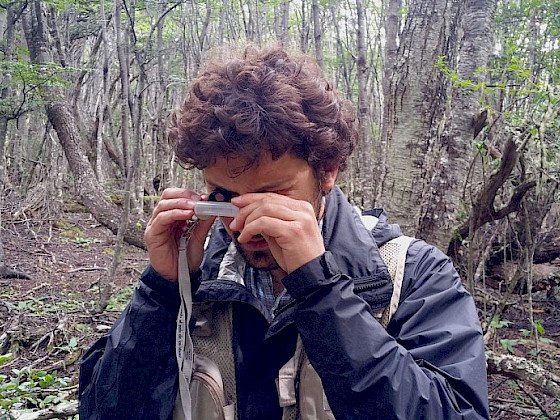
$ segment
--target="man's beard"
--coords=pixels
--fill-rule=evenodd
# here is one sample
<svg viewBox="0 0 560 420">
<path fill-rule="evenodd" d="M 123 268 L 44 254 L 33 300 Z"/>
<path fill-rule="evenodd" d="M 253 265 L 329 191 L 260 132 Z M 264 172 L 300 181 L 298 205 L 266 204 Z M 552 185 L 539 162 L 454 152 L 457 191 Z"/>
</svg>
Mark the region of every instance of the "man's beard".
<svg viewBox="0 0 560 420">
<path fill-rule="evenodd" d="M 272 271 L 279 268 L 279 266 L 269 249 L 261 251 L 247 251 L 243 249 L 241 244 L 240 244 L 235 237 L 234 242 L 236 248 L 248 265 L 256 269 L 267 271 Z"/>
<path fill-rule="evenodd" d="M 260 251 L 248 251 L 243 249 L 242 245 L 237 241 L 237 237 L 241 234 L 237 231 L 233 240 L 236 248 L 248 265 L 256 269 L 267 271 L 272 271 L 281 268 L 271 253 L 270 248 Z M 318 183 L 316 193 L 313 198 L 312 204 L 316 218 L 318 221 L 321 214 L 323 203 L 320 185 Z"/>
</svg>

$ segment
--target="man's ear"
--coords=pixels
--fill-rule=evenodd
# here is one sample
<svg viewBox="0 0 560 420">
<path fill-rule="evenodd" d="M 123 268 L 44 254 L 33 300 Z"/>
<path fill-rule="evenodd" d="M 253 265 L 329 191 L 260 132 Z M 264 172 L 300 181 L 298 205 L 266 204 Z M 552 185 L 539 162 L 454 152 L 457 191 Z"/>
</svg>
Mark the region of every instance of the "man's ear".
<svg viewBox="0 0 560 420">
<path fill-rule="evenodd" d="M 324 170 L 324 171 L 321 178 L 321 190 L 326 193 L 330 191 L 333 187 L 335 184 L 338 172 L 338 167 L 335 168 L 326 170 Z"/>
</svg>

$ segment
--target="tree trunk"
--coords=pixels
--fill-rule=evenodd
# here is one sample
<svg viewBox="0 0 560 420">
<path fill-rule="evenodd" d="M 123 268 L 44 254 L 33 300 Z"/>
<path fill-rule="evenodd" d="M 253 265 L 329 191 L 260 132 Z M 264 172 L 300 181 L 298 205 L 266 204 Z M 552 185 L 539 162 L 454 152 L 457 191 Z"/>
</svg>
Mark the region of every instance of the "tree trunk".
<svg viewBox="0 0 560 420">
<path fill-rule="evenodd" d="M 28 279 L 30 278 L 27 274 L 17 270 L 14 270 L 6 266 L 5 261 L 5 257 L 2 238 L 2 211 L 4 194 L 4 190 L 2 185 L 0 185 L 0 197 L 2 198 L 0 201 L 0 278 L 13 278 Z"/>
<path fill-rule="evenodd" d="M 318 65 L 322 69 L 324 68 L 323 57 L 322 31 L 322 29 L 320 17 L 318 0 L 312 0 L 312 8 L 314 31 L 315 57 Z"/>
<path fill-rule="evenodd" d="M 5 111 L 0 113 L 0 184 L 2 184 L 2 189 L 12 187 L 6 169 L 6 160 L 5 155 L 8 126 L 10 116 Z M 4 32 L 6 36 L 3 43 L 4 44 L 3 59 L 6 62 L 10 62 L 13 57 L 13 52 L 15 40 L 15 18 L 14 13 L 15 3 L 9 3 L 6 6 L 6 27 Z M 11 89 L 7 86 L 0 90 L 0 99 L 3 101 L 9 98 L 12 94 Z M 2 82 L 9 82 L 10 76 L 8 72 L 0 76 L 2 78 Z"/>
<path fill-rule="evenodd" d="M 143 67 L 146 64 L 142 60 L 141 54 L 137 51 L 136 58 L 139 63 L 140 69 L 140 74 L 138 80 L 138 93 L 136 98 L 133 116 L 134 148 L 132 164 L 128 171 L 124 189 L 123 204 L 123 208 L 121 213 L 116 236 L 116 241 L 112 261 L 105 285 L 103 285 L 101 295 L 96 308 L 96 312 L 100 313 L 105 309 L 109 302 L 112 295 L 114 280 L 120 259 L 122 250 L 124 236 L 128 226 L 131 212 L 131 194 L 133 187 L 133 182 L 140 157 L 141 141 L 141 122 L 142 118 L 143 96 L 146 76 Z"/>
<path fill-rule="evenodd" d="M 163 60 L 164 51 L 163 46 L 164 19 L 160 19 L 156 29 L 156 48 L 158 60 L 157 63 L 158 84 L 159 88 L 155 98 L 156 108 L 155 122 L 156 126 L 153 131 L 154 139 L 153 143 L 155 148 L 154 154 L 155 164 L 155 170 L 152 174 L 152 184 L 154 189 L 154 193 L 157 194 L 162 191 L 170 185 L 170 167 L 169 162 L 170 149 L 166 138 L 167 126 L 166 116 L 168 112 L 167 107 L 169 100 L 169 96 L 167 90 L 167 86 L 169 82 L 169 75 L 165 68 Z M 224 11 L 226 4 L 222 4 L 222 9 L 220 13 L 220 27 L 223 27 Z M 162 3 L 159 11 L 161 16 L 164 16 L 166 6 Z M 223 32 L 219 35 L 223 38 Z"/>
<path fill-rule="evenodd" d="M 106 107 L 106 99 L 108 87 L 109 65 L 109 61 L 108 42 L 106 34 L 106 19 L 104 3 L 102 2 L 100 5 L 101 16 L 103 24 L 101 26 L 101 38 L 103 46 L 102 55 L 103 53 L 102 64 L 102 85 L 97 97 L 98 111 L 97 118 L 96 143 L 96 164 L 95 168 L 99 182 L 103 182 L 105 178 L 103 168 L 103 150 L 105 149 L 104 138 L 104 125 L 105 121 L 104 114 Z M 110 113 L 110 108 L 106 110 Z"/>
<path fill-rule="evenodd" d="M 289 16 L 290 4 L 291 0 L 287 0 L 282 3 L 281 8 L 281 42 L 283 46 L 288 46 L 289 40 Z"/>
<path fill-rule="evenodd" d="M 382 187 L 383 206 L 388 209 L 392 220 L 400 224 L 406 234 L 413 235 L 434 243 L 442 248 L 446 249 L 457 222 L 456 216 L 461 209 L 461 194 L 467 177 L 469 152 L 473 138 L 474 94 L 451 89 L 450 81 L 436 65 L 441 65 L 452 71 L 459 60 L 457 71 L 464 79 L 474 75 L 475 69 L 486 65 L 491 44 L 493 18 L 495 5 L 493 1 L 469 0 L 466 5 L 450 0 L 438 0 L 431 2 L 414 0 L 410 2 L 408 14 L 400 38 L 397 61 L 398 65 L 386 89 L 388 93 L 384 103 L 385 112 L 387 156 L 386 161 L 390 163 Z M 465 45 L 461 50 L 462 56 L 457 60 L 459 23 L 464 21 Z M 466 16 L 462 21 L 463 7 L 467 9 Z"/>
<path fill-rule="evenodd" d="M 124 39 L 128 42 L 128 38 L 122 36 L 121 21 L 121 17 L 122 9 L 121 0 L 114 0 L 114 7 L 116 47 L 119 65 L 119 71 L 121 86 L 120 98 L 121 116 L 121 131 L 122 147 L 123 165 L 126 176 L 130 168 L 129 157 L 129 148 L 128 144 L 129 138 L 129 115 L 132 111 L 132 104 L 130 90 L 130 83 L 129 79 L 130 75 L 128 61 L 129 60 Z"/>
<path fill-rule="evenodd" d="M 340 18 L 337 13 L 336 6 L 336 2 L 333 0 L 331 0 L 330 5 L 330 9 L 332 22 L 335 31 L 336 45 L 337 58 L 340 62 L 339 66 L 344 85 L 345 90 L 347 99 L 351 101 L 353 97 L 351 77 L 348 63 L 346 59 L 346 50 L 344 47 L 341 33 L 339 25 Z"/>
<path fill-rule="evenodd" d="M 305 53 L 307 52 L 308 48 L 309 26 L 307 14 L 307 4 L 306 0 L 303 0 L 301 4 L 300 28 L 300 50 Z"/>
<path fill-rule="evenodd" d="M 366 208 L 371 208 L 373 204 L 372 178 L 371 163 L 372 156 L 371 151 L 370 120 L 368 103 L 367 98 L 367 75 L 365 37 L 365 14 L 364 5 L 362 0 L 356 0 L 358 22 L 357 29 L 357 70 L 358 92 L 358 115 L 360 136 L 359 151 L 359 171 L 358 178 L 362 187 L 361 196 L 362 205 Z"/>
<path fill-rule="evenodd" d="M 208 36 L 208 30 L 212 12 L 212 8 L 211 7 L 212 3 L 208 1 L 206 4 L 206 14 L 203 23 L 202 29 L 198 37 L 199 39 L 199 51 L 196 70 L 198 73 L 198 68 L 201 62 L 202 55 L 206 47 L 206 40 Z"/>
<path fill-rule="evenodd" d="M 6 165 L 5 152 L 7 135 L 8 127 L 8 120 L 5 116 L 0 113 L 0 183 L 2 186 L 2 190 L 9 188 L 11 184 L 9 180 L 8 174 L 6 169 Z"/>
<path fill-rule="evenodd" d="M 433 142 L 432 136 L 444 110 L 440 97 L 444 93 L 445 81 L 435 67 L 439 57 L 446 56 L 451 24 L 451 0 L 438 0 L 431 2 L 412 0 L 404 26 L 399 38 L 398 65 L 389 84 L 389 95 L 385 98 L 386 120 L 388 125 L 386 129 L 387 156 L 386 160 L 390 165 L 387 169 L 382 188 L 382 205 L 388 210 L 392 221 L 400 224 L 404 233 L 412 236 L 416 235 L 420 213 L 423 185 L 425 181 L 425 157 Z"/>
<path fill-rule="evenodd" d="M 383 112 L 380 145 L 376 153 L 376 167 L 374 173 L 374 183 L 375 203 L 380 203 L 381 199 L 382 186 L 387 172 L 387 139 L 392 138 L 392 134 L 387 131 L 393 127 L 388 118 L 394 117 L 391 98 L 391 89 L 393 76 L 396 68 L 398 46 L 397 42 L 399 33 L 399 27 L 400 23 L 399 12 L 402 6 L 402 0 L 389 0 L 385 17 L 384 30 L 385 28 L 385 44 L 382 85 L 383 99 Z"/>
<path fill-rule="evenodd" d="M 441 123 L 443 127 L 441 136 L 437 137 L 434 146 L 434 161 L 436 165 L 429 173 L 422 196 L 422 204 L 420 210 L 420 217 L 417 230 L 418 236 L 438 244 L 443 248 L 449 244 L 453 231 L 457 226 L 460 212 L 464 210 L 460 204 L 465 201 L 463 193 L 469 170 L 468 158 L 475 159 L 472 146 L 475 135 L 475 121 L 480 112 L 478 105 L 482 90 L 466 89 L 457 86 L 451 93 L 448 114 Z M 471 81 L 474 86 L 485 81 L 486 72 L 478 72 L 477 69 L 486 67 L 492 52 L 493 44 L 494 19 L 496 7 L 496 0 L 469 0 L 464 5 L 465 9 L 462 20 L 463 38 L 459 42 L 459 59 L 457 65 L 457 75 L 460 81 Z"/>
<path fill-rule="evenodd" d="M 118 209 L 111 201 L 98 181 L 81 145 L 81 141 L 74 117 L 60 88 L 54 85 L 45 87 L 47 100 L 45 106 L 48 118 L 57 133 L 59 141 L 63 149 L 70 168 L 74 177 L 75 187 L 83 203 L 98 221 L 116 234 L 120 217 Z M 22 22 L 32 62 L 36 64 L 41 64 L 52 61 L 48 54 L 49 49 L 46 40 L 43 25 L 40 0 L 35 0 L 31 5 L 31 9 L 23 15 Z M 134 223 L 130 223 L 125 236 L 126 241 L 141 248 L 145 247 L 142 230 Z"/>
</svg>

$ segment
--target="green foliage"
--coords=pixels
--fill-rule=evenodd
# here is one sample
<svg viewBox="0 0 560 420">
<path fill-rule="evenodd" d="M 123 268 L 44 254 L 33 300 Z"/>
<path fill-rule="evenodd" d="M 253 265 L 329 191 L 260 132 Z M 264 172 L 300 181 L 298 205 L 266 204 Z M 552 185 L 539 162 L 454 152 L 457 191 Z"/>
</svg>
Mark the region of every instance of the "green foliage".
<svg viewBox="0 0 560 420">
<path fill-rule="evenodd" d="M 76 350 L 78 346 L 78 340 L 74 337 L 72 337 L 66 345 L 62 346 L 54 347 L 57 349 L 68 353 L 72 352 Z"/>
<path fill-rule="evenodd" d="M 88 247 L 93 243 L 98 243 L 102 242 L 100 240 L 96 238 L 91 238 L 83 237 L 77 236 L 79 237 L 75 237 L 72 241 L 78 245 L 82 247 Z"/>
<path fill-rule="evenodd" d="M 19 313 L 34 314 L 49 314 L 58 315 L 62 312 L 72 312 L 83 309 L 80 304 L 82 297 L 77 293 L 70 293 L 65 300 L 52 301 L 50 297 L 44 296 L 39 297 L 29 296 L 24 299 L 14 303 L 7 300 L 4 303 L 8 309 Z"/>
<path fill-rule="evenodd" d="M 20 301 L 15 304 L 6 300 L 5 304 L 9 310 L 17 311 L 19 313 L 44 313 L 43 306 L 43 302 L 41 301 L 45 298 L 36 298 L 31 296 L 26 299 Z"/>
<path fill-rule="evenodd" d="M 143 201 L 145 204 L 150 202 L 151 201 L 157 202 L 161 197 L 162 196 L 156 195 L 152 195 L 148 196 L 143 196 Z"/>
<path fill-rule="evenodd" d="M 550 339 L 543 337 L 545 333 L 545 328 L 543 324 L 545 322 L 541 319 L 538 319 L 534 321 L 534 326 L 536 334 L 536 337 L 540 342 L 545 343 L 553 343 L 554 341 Z M 533 335 L 533 331 L 526 329 L 520 329 L 519 331 L 524 338 L 527 339 L 531 337 Z"/>
<path fill-rule="evenodd" d="M 501 320 L 495 317 L 494 317 L 491 322 L 490 324 L 490 328 L 494 328 L 498 329 L 509 326 L 511 323 L 511 321 L 507 320 Z"/>
<path fill-rule="evenodd" d="M 401 7 L 400 8 L 398 12 L 401 18 L 401 19 L 405 19 L 407 17 L 409 9 L 409 6 L 406 5 Z"/>
<path fill-rule="evenodd" d="M 490 94 L 498 90 L 504 90 L 511 86 L 504 80 L 498 84 L 489 84 L 488 79 L 482 82 L 476 83 L 468 79 L 461 79 L 458 75 L 456 70 L 450 67 L 448 62 L 445 56 L 440 56 L 434 66 L 440 70 L 443 75 L 450 80 L 453 87 L 464 93 L 481 91 L 486 94 Z M 526 69 L 520 61 L 515 59 L 515 57 L 511 57 L 509 62 L 505 63 L 505 67 L 499 68 L 494 68 L 480 67 L 475 70 L 475 74 L 486 73 L 493 75 L 502 75 L 504 72 L 511 73 L 515 79 L 527 79 L 530 75 L 530 71 Z M 508 89 L 508 94 L 512 95 L 518 92 L 518 89 Z M 528 92 L 524 90 L 522 93 L 526 94 Z"/>
<path fill-rule="evenodd" d="M 70 378 L 64 377 L 57 377 L 56 372 L 51 373 L 26 367 L 22 369 L 12 369 L 10 376 L 6 375 L 0 375 L 0 409 L 5 410 L 20 409 L 41 409 L 62 403 L 67 403 L 71 393 L 67 388 L 70 382 Z M 2 359 L 0 359 L 0 366 L 2 363 Z"/>
<path fill-rule="evenodd" d="M 484 142 L 480 142 L 474 141 L 473 144 L 474 147 L 481 156 L 485 156 L 486 154 L 486 146 Z"/>
<path fill-rule="evenodd" d="M 59 12 L 72 11 L 77 12 L 81 14 L 90 14 L 88 15 L 96 14 L 99 10 L 101 1 L 75 0 L 45 0 L 45 4 L 51 6 Z M 104 1 L 105 6 L 106 10 L 110 10 L 112 6 L 112 2 Z"/>
<path fill-rule="evenodd" d="M 119 289 L 117 293 L 112 295 L 107 306 L 106 311 L 122 312 L 126 306 L 130 301 L 134 290 L 136 285 L 131 285 L 126 287 Z"/>
<path fill-rule="evenodd" d="M 514 353 L 514 346 L 516 346 L 518 344 L 519 340 L 515 339 L 501 339 L 500 342 L 504 350 L 505 350 L 511 353 Z"/>
<path fill-rule="evenodd" d="M 545 331 L 543 324 L 544 321 L 541 319 L 537 319 L 539 320 L 535 320 L 535 327 L 537 331 L 538 335 L 543 335 Z"/>
<path fill-rule="evenodd" d="M 56 64 L 52 63 L 38 65 L 32 64 L 21 57 L 15 61 L 4 60 L 0 60 L 0 73 L 2 76 L 0 79 L 0 89 L 8 88 L 14 93 L 4 99 L 0 99 L 0 113 L 10 118 L 17 118 L 21 115 L 43 105 L 44 104 L 45 88 L 52 86 L 60 86 L 64 88 L 69 87 L 70 83 L 64 78 L 76 70 L 71 68 L 66 68 Z"/>
</svg>

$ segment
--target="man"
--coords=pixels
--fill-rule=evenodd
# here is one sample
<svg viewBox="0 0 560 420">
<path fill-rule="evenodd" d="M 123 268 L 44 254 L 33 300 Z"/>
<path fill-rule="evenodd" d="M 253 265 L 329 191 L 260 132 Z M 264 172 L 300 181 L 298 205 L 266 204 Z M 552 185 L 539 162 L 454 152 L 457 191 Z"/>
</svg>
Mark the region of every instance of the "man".
<svg viewBox="0 0 560 420">
<path fill-rule="evenodd" d="M 321 76 L 317 66 L 305 57 L 291 58 L 283 49 L 257 50 L 248 48 L 239 59 L 211 63 L 191 87 L 187 99 L 173 117 L 169 135 L 180 161 L 203 170 L 208 193 L 218 191 L 241 210 L 235 218 L 220 217 L 205 249 L 204 243 L 216 219 L 200 220 L 190 235 L 186 254 L 197 304 L 212 308 L 213 325 L 228 325 L 227 347 L 235 368 L 225 384 L 238 419 L 282 419 L 277 386 L 278 373 L 294 355 L 299 336 L 307 357 L 320 378 L 325 397 L 324 406 L 337 419 L 407 418 L 418 419 L 488 418 L 487 388 L 483 341 L 475 306 L 447 257 L 433 247 L 416 240 L 408 247 L 400 303 L 386 331 L 374 315 L 388 305 L 394 287 L 377 247 L 402 234 L 397 226 L 387 224 L 387 216 L 378 210 L 379 221 L 370 233 L 334 182 L 354 147 L 357 135 L 352 109 Z M 178 370 L 175 355 L 175 326 L 180 300 L 177 286 L 179 242 L 187 221 L 193 218 L 195 203 L 208 197 L 184 189 L 166 189 L 146 228 L 145 237 L 151 266 L 143 274 L 132 301 L 108 335 L 93 346 L 82 361 L 80 383 L 81 419 L 172 419 L 178 388 Z M 229 323 L 219 321 L 224 313 L 232 314 Z M 212 327 L 206 338 L 216 337 L 216 327 Z M 301 418 L 316 418 L 320 415 L 300 413 Z"/>
</svg>

